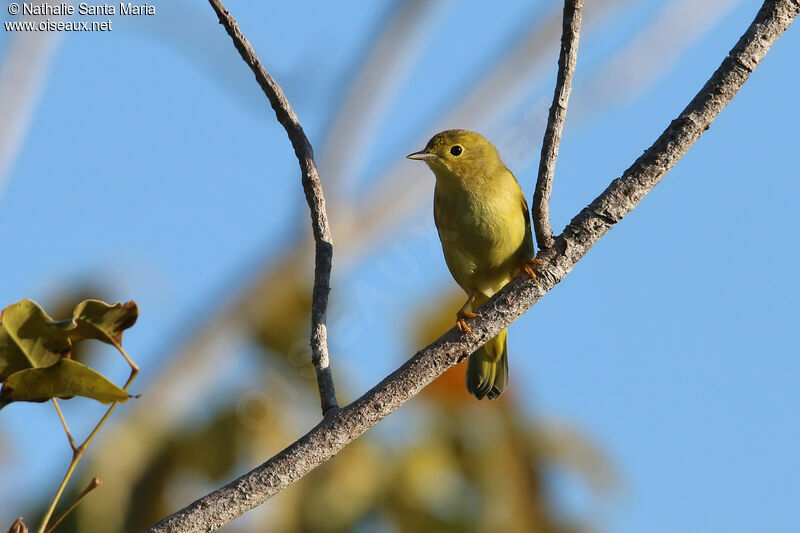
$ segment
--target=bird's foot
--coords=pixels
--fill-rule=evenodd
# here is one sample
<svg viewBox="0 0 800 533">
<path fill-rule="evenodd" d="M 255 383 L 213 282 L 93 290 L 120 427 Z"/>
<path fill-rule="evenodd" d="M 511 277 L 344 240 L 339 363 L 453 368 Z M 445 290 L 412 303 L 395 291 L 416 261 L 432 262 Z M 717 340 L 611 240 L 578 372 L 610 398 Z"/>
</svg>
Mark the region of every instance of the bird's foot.
<svg viewBox="0 0 800 533">
<path fill-rule="evenodd" d="M 526 260 L 523 264 L 522 268 L 530 279 L 534 280 L 538 279 L 533 267 L 537 267 L 542 265 L 543 263 L 541 260 L 535 258 Z"/>
<path fill-rule="evenodd" d="M 477 313 L 461 311 L 457 315 L 457 319 L 456 324 L 461 332 L 469 335 L 473 334 L 466 322 L 466 318 L 475 318 L 480 315 Z"/>
</svg>

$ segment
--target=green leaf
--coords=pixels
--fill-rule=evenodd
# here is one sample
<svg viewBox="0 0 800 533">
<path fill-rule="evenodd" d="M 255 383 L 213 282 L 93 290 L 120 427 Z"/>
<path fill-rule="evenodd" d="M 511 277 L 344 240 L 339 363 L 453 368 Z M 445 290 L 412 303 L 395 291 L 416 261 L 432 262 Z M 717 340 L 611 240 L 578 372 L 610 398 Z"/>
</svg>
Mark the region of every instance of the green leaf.
<svg viewBox="0 0 800 533">
<path fill-rule="evenodd" d="M 25 355 L 14 342 L 0 322 L 0 382 L 2 382 L 10 375 L 15 372 L 30 367 L 29 362 Z"/>
<path fill-rule="evenodd" d="M 46 401 L 53 397 L 83 396 L 107 404 L 115 401 L 124 402 L 131 396 L 99 373 L 80 363 L 67 359 L 61 359 L 55 364 L 46 368 L 30 368 L 16 372 L 7 378 L 0 392 L 0 408 L 14 401 L 24 401 L 39 402 Z"/>
<path fill-rule="evenodd" d="M 120 302 L 110 305 L 99 300 L 90 299 L 82 302 L 75 307 L 71 327 L 65 329 L 72 341 L 78 341 L 86 339 L 95 339 L 112 345 L 121 343 L 123 331 L 134 325 L 138 317 L 138 307 L 134 301 L 129 301 L 124 304 Z"/>
<path fill-rule="evenodd" d="M 86 300 L 75 307 L 72 319 L 55 323 L 39 305 L 30 300 L 23 300 L 5 308 L 0 316 L 0 380 L 3 384 L 0 394 L 0 407 L 15 401 L 43 401 L 55 397 L 84 396 L 105 403 L 116 401 L 126 401 L 130 395 L 97 372 L 68 358 L 74 340 L 95 339 L 117 346 L 121 341 L 123 331 L 134 324 L 138 316 L 138 308 L 133 301 L 111 305 L 98 300 Z"/>
<path fill-rule="evenodd" d="M 26 299 L 6 307 L 0 315 L 0 382 L 4 381 L 14 372 L 29 368 L 44 368 L 53 365 L 70 352 L 71 343 L 66 333 L 53 322 L 36 302 Z"/>
</svg>

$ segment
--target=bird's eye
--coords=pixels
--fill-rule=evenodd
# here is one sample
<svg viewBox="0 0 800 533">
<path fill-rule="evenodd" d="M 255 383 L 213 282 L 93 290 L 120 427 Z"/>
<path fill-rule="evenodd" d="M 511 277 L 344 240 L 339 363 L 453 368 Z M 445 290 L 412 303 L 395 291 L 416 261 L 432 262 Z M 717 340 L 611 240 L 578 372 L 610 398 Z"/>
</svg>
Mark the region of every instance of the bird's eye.
<svg viewBox="0 0 800 533">
<path fill-rule="evenodd" d="M 463 152 L 463 148 L 462 147 L 458 145 L 453 145 L 455 146 L 451 147 L 450 152 L 453 156 L 459 156 Z"/>
</svg>

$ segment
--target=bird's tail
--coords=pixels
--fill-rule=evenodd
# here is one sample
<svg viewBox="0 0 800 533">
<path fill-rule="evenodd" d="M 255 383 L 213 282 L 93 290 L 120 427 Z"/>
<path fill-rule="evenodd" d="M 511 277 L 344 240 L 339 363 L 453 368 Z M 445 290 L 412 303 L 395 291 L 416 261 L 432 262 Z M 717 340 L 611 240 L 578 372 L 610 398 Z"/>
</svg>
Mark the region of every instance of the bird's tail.
<svg viewBox="0 0 800 533">
<path fill-rule="evenodd" d="M 471 355 L 468 360 L 466 375 L 466 383 L 468 391 L 478 399 L 486 397 L 490 399 L 497 399 L 506 387 L 508 378 L 507 330 L 503 329 L 500 333 Z"/>
</svg>

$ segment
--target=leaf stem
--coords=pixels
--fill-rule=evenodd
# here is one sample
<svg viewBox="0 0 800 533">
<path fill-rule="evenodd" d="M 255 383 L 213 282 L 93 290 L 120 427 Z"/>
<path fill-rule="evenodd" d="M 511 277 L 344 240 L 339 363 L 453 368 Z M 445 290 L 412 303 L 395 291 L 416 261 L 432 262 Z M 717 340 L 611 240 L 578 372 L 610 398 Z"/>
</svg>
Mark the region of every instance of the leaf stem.
<svg viewBox="0 0 800 533">
<path fill-rule="evenodd" d="M 124 391 L 131 384 L 140 370 L 138 366 L 129 356 L 118 341 L 110 336 L 108 340 L 111 340 L 114 347 L 119 351 L 131 368 L 131 372 L 130 376 L 123 389 Z"/>
<path fill-rule="evenodd" d="M 70 445 L 74 453 L 75 449 L 76 451 L 77 446 L 72 436 L 67 423 L 58 403 L 57 399 L 55 397 L 51 399 L 58 414 L 61 422 L 64 429 Z"/>
</svg>

